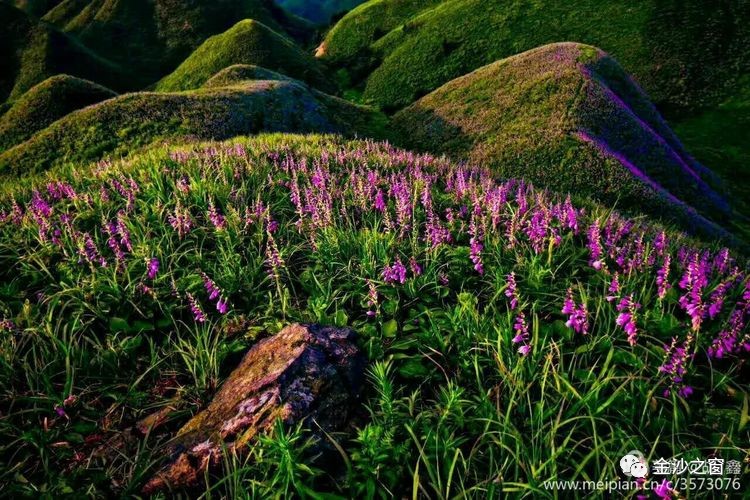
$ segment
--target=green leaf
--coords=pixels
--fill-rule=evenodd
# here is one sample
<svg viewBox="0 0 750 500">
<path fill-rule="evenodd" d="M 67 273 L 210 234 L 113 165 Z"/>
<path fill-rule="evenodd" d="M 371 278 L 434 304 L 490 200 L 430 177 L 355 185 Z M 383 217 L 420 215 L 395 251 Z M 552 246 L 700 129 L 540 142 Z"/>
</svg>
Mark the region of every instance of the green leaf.
<svg viewBox="0 0 750 500">
<path fill-rule="evenodd" d="M 392 338 L 396 337 L 398 330 L 398 322 L 394 319 L 392 319 L 384 324 L 383 323 L 382 332 L 383 336 L 387 338 Z"/>
<path fill-rule="evenodd" d="M 334 318 L 334 322 L 337 327 L 343 327 L 347 325 L 348 323 L 348 316 L 343 309 L 339 309 L 335 314 Z"/>
<path fill-rule="evenodd" d="M 126 332 L 130 330 L 130 326 L 126 319 L 117 317 L 111 317 L 109 323 L 109 327 L 111 331 L 116 332 Z"/>
</svg>

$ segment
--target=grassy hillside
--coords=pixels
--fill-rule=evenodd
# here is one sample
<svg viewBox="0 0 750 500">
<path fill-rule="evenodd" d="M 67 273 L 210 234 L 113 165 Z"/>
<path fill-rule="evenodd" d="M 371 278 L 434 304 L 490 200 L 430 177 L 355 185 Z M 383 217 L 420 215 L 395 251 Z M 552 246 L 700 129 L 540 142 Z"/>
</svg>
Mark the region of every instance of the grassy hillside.
<svg viewBox="0 0 750 500">
<path fill-rule="evenodd" d="M 323 90 L 331 90 L 332 86 L 325 77 L 318 61 L 295 45 L 292 41 L 275 32 L 263 24 L 254 20 L 247 19 L 239 22 L 226 32 L 209 38 L 203 43 L 173 72 L 157 83 L 156 91 L 172 91 L 194 89 L 200 87 L 212 76 L 226 67 L 237 64 L 251 64 L 267 68 L 307 82 L 314 86 Z"/>
<path fill-rule="evenodd" d="M 595 45 L 613 55 L 639 82 L 660 106 L 697 108 L 705 103 L 713 103 L 726 92 L 731 92 L 739 77 L 748 70 L 747 48 L 750 44 L 750 1 L 709 2 L 705 0 L 628 2 L 589 0 L 574 2 L 541 1 L 532 3 L 517 1 L 452 0 L 440 2 L 438 7 L 425 10 L 422 2 L 415 2 L 417 16 L 391 16 L 388 23 L 373 23 L 374 14 L 367 16 L 368 8 L 384 13 L 410 3 L 397 0 L 382 0 L 353 10 L 332 29 L 325 41 L 327 59 L 334 63 L 375 54 L 380 62 L 366 81 L 365 98 L 388 109 L 400 108 L 450 80 L 491 62 L 548 43 L 572 41 Z M 376 39 L 364 47 L 358 39 Z"/>
<path fill-rule="evenodd" d="M 324 25 L 329 23 L 333 16 L 340 15 L 362 3 L 365 0 L 277 0 L 277 3 L 290 12 L 320 25 Z"/>
<path fill-rule="evenodd" d="M 154 81 L 170 72 L 186 57 L 209 37 L 225 31 L 241 20 L 249 18 L 256 19 L 280 33 L 288 34 L 299 39 L 306 39 L 310 33 L 308 25 L 300 19 L 286 13 L 271 0 L 200 0 L 192 2 L 178 2 L 170 0 L 65 0 L 44 16 L 45 20 L 76 36 L 89 47 L 95 47 L 99 53 Z"/>
<path fill-rule="evenodd" d="M 35 133 L 45 128 L 55 121 L 75 110 L 118 95 L 112 91 L 92 82 L 67 75 L 57 75 L 46 80 L 32 88 L 12 104 L 8 111 L 0 116 L 0 152 L 5 150 L 28 139 Z"/>
<path fill-rule="evenodd" d="M 360 73 L 372 68 L 376 63 L 371 56 L 371 46 L 383 36 L 403 24 L 413 16 L 431 6 L 439 4 L 442 0 L 371 0 L 354 9 L 335 24 L 328 32 L 323 42 L 318 49 L 318 55 L 335 66 L 346 67 L 350 71 L 354 70 Z"/>
<path fill-rule="evenodd" d="M 186 497 L 374 497 L 379 491 L 390 497 L 557 498 L 564 495 L 544 484 L 549 480 L 611 481 L 619 477 L 622 450 L 645 450 L 650 459 L 703 460 L 707 457 L 736 461 L 743 474 L 750 434 L 747 422 L 750 291 L 747 261 L 730 251 L 696 245 L 678 233 L 624 217 L 592 204 L 580 206 L 518 181 L 499 183 L 488 169 L 464 167 L 372 142 L 345 142 L 341 138 L 274 135 L 178 148 L 162 148 L 93 169 L 79 163 L 0 187 L 0 401 L 3 405 L 0 451 L 0 489 L 10 497 L 32 496 L 40 483 L 51 496 L 82 492 L 97 497 L 133 497 L 164 461 L 162 444 L 209 400 L 247 347 L 294 321 L 353 327 L 369 365 L 359 415 L 342 431 L 311 444 L 312 434 L 287 425 L 249 444 L 243 457 L 230 455 Z M 99 454 L 139 418 L 168 407 L 175 408 L 164 427 L 132 437 L 134 453 Z M 744 477 L 727 472 L 724 493 L 741 496 Z M 331 439 L 337 448 L 321 458 L 319 450 Z"/>
<path fill-rule="evenodd" d="M 52 8 L 61 2 L 63 0 L 5 0 L 9 3 L 11 3 L 20 9 L 36 17 L 41 17 Z"/>
<path fill-rule="evenodd" d="M 726 221 L 730 212 L 728 204 L 710 185 L 719 185 L 716 176 L 689 157 L 648 99 L 614 60 L 591 46 L 567 43 L 548 45 L 492 64 L 449 83 L 396 114 L 392 123 L 402 143 L 410 147 L 467 158 L 490 167 L 503 176 L 523 178 L 558 191 L 593 197 L 607 203 L 674 218 L 687 226 L 696 224 L 691 215 L 691 206 L 714 219 Z"/>
<path fill-rule="evenodd" d="M 373 136 L 382 135 L 383 122 L 379 115 L 373 111 L 311 89 L 299 81 L 246 81 L 234 86 L 178 93 L 136 93 L 124 95 L 67 115 L 22 144 L 0 154 L 0 174 L 10 175 L 24 174 L 69 161 L 91 161 L 107 155 L 126 155 L 138 148 L 157 141 L 173 141 L 177 138 L 206 139 L 220 139 L 266 131 L 301 132 L 335 132 Z"/>
<path fill-rule="evenodd" d="M 225 68 L 214 75 L 203 84 L 203 88 L 210 88 L 223 87 L 236 84 L 249 80 L 275 80 L 288 81 L 293 80 L 292 78 L 256 65 L 236 64 Z"/>
<path fill-rule="evenodd" d="M 35 85 L 52 76 L 63 73 L 94 81 L 118 90 L 140 79 L 135 75 L 126 76 L 120 67 L 98 56 L 74 39 L 47 25 L 33 20 L 25 13 L 6 3 L 0 2 L 0 17 L 3 21 L 3 28 L 0 32 L 0 101 L 17 99 Z"/>
</svg>

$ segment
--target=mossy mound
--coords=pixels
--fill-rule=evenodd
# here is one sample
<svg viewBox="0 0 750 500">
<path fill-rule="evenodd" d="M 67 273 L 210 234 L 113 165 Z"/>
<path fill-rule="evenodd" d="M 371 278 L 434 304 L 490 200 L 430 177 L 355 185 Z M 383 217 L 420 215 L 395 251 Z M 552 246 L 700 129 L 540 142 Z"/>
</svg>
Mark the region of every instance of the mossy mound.
<svg viewBox="0 0 750 500">
<path fill-rule="evenodd" d="M 331 86 L 314 57 L 304 52 L 291 41 L 260 22 L 248 19 L 239 22 L 226 32 L 209 38 L 199 47 L 173 72 L 161 80 L 156 86 L 156 91 L 172 91 L 194 89 L 203 85 L 212 75 L 229 66 L 237 64 L 253 64 L 286 74 L 294 78 L 305 81 L 323 90 L 330 90 Z"/>
<path fill-rule="evenodd" d="M 382 134 L 383 121 L 379 113 L 311 89 L 299 81 L 255 81 L 229 87 L 177 93 L 139 93 L 127 94 L 72 113 L 54 123 L 25 142 L 0 155 L 0 173 L 15 175 L 41 170 L 68 161 L 92 161 L 107 155 L 123 156 L 140 147 L 159 141 L 168 141 L 176 139 L 220 139 L 266 131 L 291 132 L 331 132 L 377 136 Z"/>
<path fill-rule="evenodd" d="M 202 85 L 203 88 L 213 88 L 230 86 L 235 85 L 248 80 L 268 80 L 293 81 L 292 78 L 256 65 L 236 64 L 223 69 L 213 76 Z"/>
<path fill-rule="evenodd" d="M 67 75 L 56 75 L 35 86 L 14 102 L 10 108 L 0 118 L 0 151 L 3 151 L 30 138 L 33 134 L 45 128 L 55 121 L 73 111 L 84 107 L 116 96 L 117 94 L 111 90 L 92 82 Z"/>
<path fill-rule="evenodd" d="M 3 21 L 3 29 L 0 33 L 0 101 L 15 100 L 35 85 L 52 76 L 63 73 L 94 81 L 117 90 L 132 84 L 139 77 L 125 74 L 119 66 L 101 57 L 82 45 L 75 39 L 44 23 L 37 22 L 25 13 L 9 4 L 0 2 L 0 17 Z"/>
<path fill-rule="evenodd" d="M 624 208 L 642 211 L 689 225 L 693 223 L 689 213 L 694 208 L 713 219 L 723 221 L 729 214 L 728 203 L 711 186 L 720 184 L 715 175 L 690 157 L 648 99 L 614 60 L 594 47 L 569 42 L 545 46 L 489 65 L 447 84 L 396 114 L 392 121 L 401 142 L 410 147 L 467 158 L 488 165 L 503 176 L 523 178 L 562 192 L 573 192 Z"/>
<path fill-rule="evenodd" d="M 278 32 L 301 40 L 308 38 L 311 32 L 306 22 L 289 14 L 270 0 L 202 0 L 190 2 L 178 2 L 171 0 L 65 0 L 44 16 L 44 20 L 77 37 L 89 47 L 95 47 L 98 52 L 106 57 L 129 67 L 154 81 L 170 72 L 186 57 L 210 36 L 223 32 L 241 20 L 249 18 L 256 19 Z"/>
</svg>

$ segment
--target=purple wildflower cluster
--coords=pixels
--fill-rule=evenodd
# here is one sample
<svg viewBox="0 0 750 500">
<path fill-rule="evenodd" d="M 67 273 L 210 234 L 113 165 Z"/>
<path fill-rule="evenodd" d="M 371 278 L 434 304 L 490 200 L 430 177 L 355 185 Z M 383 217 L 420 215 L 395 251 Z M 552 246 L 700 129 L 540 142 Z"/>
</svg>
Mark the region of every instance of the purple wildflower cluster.
<svg viewBox="0 0 750 500">
<path fill-rule="evenodd" d="M 518 349 L 518 353 L 524 356 L 528 355 L 531 351 L 530 338 L 528 327 L 525 316 L 523 312 L 519 312 L 516 317 L 515 322 L 513 327 L 515 334 L 512 340 L 513 344 L 519 345 Z"/>
<path fill-rule="evenodd" d="M 215 302 L 216 310 L 221 314 L 225 314 L 228 310 L 228 301 L 222 294 L 221 290 L 217 284 L 204 273 L 200 273 L 208 296 L 208 301 Z"/>
<path fill-rule="evenodd" d="M 382 275 L 384 281 L 389 284 L 394 283 L 398 283 L 403 284 L 406 282 L 407 274 L 407 269 L 398 257 L 393 264 L 387 265 L 383 268 Z"/>
<path fill-rule="evenodd" d="M 636 343 L 639 328 L 647 329 L 650 315 L 639 315 L 641 301 L 648 310 L 653 303 L 678 317 L 686 331 L 679 343 L 699 352 L 695 343 L 702 342 L 710 357 L 723 359 L 747 353 L 750 345 L 747 332 L 750 315 L 749 272 L 724 249 L 713 252 L 682 243 L 681 239 L 612 213 L 604 219 L 575 208 L 569 197 L 562 200 L 518 180 L 499 182 L 485 169 L 395 149 L 386 144 L 363 142 L 357 147 L 327 151 L 316 158 L 298 157 L 291 148 L 277 147 L 259 152 L 271 165 L 267 189 L 286 192 L 292 204 L 286 210 L 294 216 L 294 227 L 314 248 L 322 233 L 345 219 L 356 229 L 375 219 L 377 229 L 394 242 L 394 255 L 382 269 L 382 279 L 387 285 L 404 284 L 409 276 L 419 276 L 423 271 L 421 261 L 395 249 L 423 241 L 429 256 L 439 255 L 442 246 L 468 249 L 467 272 L 492 275 L 497 253 L 511 249 L 552 257 L 564 240 L 587 247 L 590 271 L 608 283 L 607 297 L 631 346 Z M 126 265 L 133 252 L 128 227 L 149 206 L 138 199 L 142 192 L 136 180 L 118 173 L 105 161 L 94 170 L 94 184 L 83 189 L 59 181 L 26 193 L 24 202 L 12 198 L 2 202 L 0 223 L 26 227 L 39 235 L 40 244 L 56 246 L 64 257 L 97 266 Z M 247 152 L 236 144 L 174 153 L 165 170 L 175 184 L 173 198 L 160 211 L 181 240 L 192 232 L 211 234 L 244 217 L 245 229 L 255 224 L 265 241 L 265 262 L 269 275 L 278 282 L 285 264 L 281 254 L 287 235 L 260 199 L 249 203 L 242 188 L 228 185 L 243 176 L 243 168 L 253 162 L 241 161 L 230 172 L 220 166 L 216 156 L 246 158 Z M 191 213 L 189 198 L 197 193 L 190 179 L 220 182 L 232 194 L 217 207 L 219 200 L 208 193 L 208 214 Z M 563 308 L 569 326 L 581 334 L 593 330 L 585 302 L 568 291 Z M 101 228 L 93 227 L 82 213 L 103 207 L 118 217 L 103 222 Z M 523 355 L 530 351 L 524 316 L 517 311 L 515 329 Z M 521 309 L 514 271 L 507 278 L 506 294 L 512 311 Z M 441 269 L 437 279 L 444 287 L 453 280 L 453 269 Z M 201 170 L 187 178 L 183 168 L 173 168 L 188 162 Z M 148 262 L 147 275 L 153 281 L 159 272 L 158 265 Z M 187 297 L 195 316 L 204 315 L 193 296 Z M 377 295 L 368 284 L 371 311 L 377 307 Z M 678 303 L 673 302 L 669 290 L 677 291 Z M 640 286 L 650 278 L 653 286 Z"/>
<path fill-rule="evenodd" d="M 589 330 L 588 311 L 585 302 L 578 304 L 574 301 L 572 288 L 568 288 L 566 298 L 561 313 L 568 315 L 568 319 L 565 325 L 572 329 L 577 333 L 585 335 L 588 334 Z"/>
<path fill-rule="evenodd" d="M 627 336 L 628 343 L 632 346 L 636 345 L 638 331 L 636 322 L 637 320 L 637 312 L 641 307 L 640 303 L 635 302 L 633 296 L 629 295 L 622 298 L 616 308 L 619 313 L 616 319 L 616 324 L 623 329 Z"/>
<path fill-rule="evenodd" d="M 515 310 L 519 303 L 519 297 L 517 289 L 516 277 L 514 272 L 512 272 L 506 276 L 507 283 L 507 287 L 505 291 L 505 296 L 510 300 L 509 305 L 511 310 Z"/>
<path fill-rule="evenodd" d="M 688 362 L 692 359 L 694 355 L 689 353 L 691 346 L 689 340 L 679 342 L 677 338 L 673 338 L 670 346 L 664 346 L 665 352 L 665 361 L 659 368 L 659 372 L 663 373 L 669 376 L 670 382 L 670 388 L 665 389 L 663 393 L 664 397 L 667 397 L 675 387 L 679 395 L 685 398 L 689 397 L 693 392 L 693 388 L 684 384 L 684 378 L 687 371 Z"/>
</svg>

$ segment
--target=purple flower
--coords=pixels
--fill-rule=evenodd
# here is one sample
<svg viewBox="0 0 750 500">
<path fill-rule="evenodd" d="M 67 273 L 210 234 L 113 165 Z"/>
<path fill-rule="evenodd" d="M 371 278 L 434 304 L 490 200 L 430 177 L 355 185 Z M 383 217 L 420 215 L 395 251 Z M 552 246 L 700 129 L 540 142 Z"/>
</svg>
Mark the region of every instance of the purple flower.
<svg viewBox="0 0 750 500">
<path fill-rule="evenodd" d="M 665 478 L 653 491 L 661 500 L 672 498 L 674 491 L 670 486 L 670 481 Z"/>
<path fill-rule="evenodd" d="M 374 204 L 375 209 L 381 213 L 385 211 L 386 207 L 386 205 L 383 191 L 379 188 L 376 193 Z"/>
<path fill-rule="evenodd" d="M 519 312 L 515 320 L 514 327 L 515 335 L 511 341 L 515 344 L 523 344 L 518 348 L 518 352 L 525 357 L 530 352 L 531 348 L 528 341 L 529 339 L 529 332 L 524 313 L 523 312 Z"/>
<path fill-rule="evenodd" d="M 154 280 L 158 274 L 160 263 L 157 258 L 151 258 L 148 263 L 148 277 L 150 280 Z"/>
<path fill-rule="evenodd" d="M 569 288 L 567 294 L 562 310 L 562 314 L 568 314 L 569 316 L 566 326 L 573 329 L 577 333 L 585 335 L 588 334 L 589 328 L 587 307 L 584 302 L 577 306 L 573 298 L 573 293 L 572 288 Z"/>
<path fill-rule="evenodd" d="M 177 233 L 179 238 L 181 239 L 188 233 L 189 233 L 192 226 L 192 221 L 188 211 L 178 202 L 177 202 L 174 213 L 168 216 L 168 221 L 170 225 Z"/>
<path fill-rule="evenodd" d="M 208 277 L 205 273 L 201 273 L 202 278 L 203 280 L 204 286 L 208 294 L 208 300 L 213 301 L 220 297 L 221 291 L 216 283 Z"/>
<path fill-rule="evenodd" d="M 726 356 L 735 353 L 739 348 L 738 344 L 741 333 L 745 326 L 745 311 L 739 308 L 734 310 L 729 320 L 728 326 L 718 333 L 718 337 L 713 340 L 712 344 L 708 349 L 708 355 L 713 358 L 720 359 Z"/>
<path fill-rule="evenodd" d="M 671 255 L 667 252 L 664 257 L 664 261 L 663 264 L 657 272 L 656 285 L 657 283 L 657 295 L 660 301 L 664 299 L 668 291 L 671 286 L 668 280 L 669 276 L 671 260 Z"/>
<path fill-rule="evenodd" d="M 519 302 L 519 298 L 517 292 L 517 286 L 514 272 L 512 272 L 506 276 L 507 282 L 507 288 L 504 295 L 510 299 L 510 309 L 513 310 L 517 307 Z"/>
<path fill-rule="evenodd" d="M 227 313 L 228 307 L 228 302 L 226 298 L 220 297 L 216 304 L 216 308 L 219 313 L 223 315 Z"/>
<path fill-rule="evenodd" d="M 601 235 L 600 224 L 597 219 L 589 228 L 587 233 L 588 241 L 588 247 L 590 254 L 590 258 L 589 262 L 591 266 L 598 270 L 602 268 L 603 264 L 602 258 L 603 252 L 601 244 Z"/>
<path fill-rule="evenodd" d="M 268 269 L 268 272 L 271 277 L 278 281 L 280 278 L 280 271 L 285 265 L 277 245 L 271 233 L 267 233 L 268 239 L 266 249 L 266 260 L 265 262 Z"/>
<path fill-rule="evenodd" d="M 404 284 L 406 280 L 406 275 L 407 271 L 405 267 L 401 262 L 400 258 L 397 258 L 393 265 L 386 265 L 383 270 L 382 273 L 383 278 L 386 283 L 397 283 Z"/>
<path fill-rule="evenodd" d="M 193 315 L 196 322 L 201 323 L 205 322 L 206 320 L 205 314 L 204 314 L 202 309 L 191 293 L 186 293 L 189 304 L 190 309 Z"/>
<path fill-rule="evenodd" d="M 214 201 L 209 201 L 209 219 L 215 228 L 219 231 L 224 229 L 226 224 L 225 223 L 225 219 L 223 215 L 217 210 L 213 202 Z"/>
<path fill-rule="evenodd" d="M 616 324 L 622 327 L 627 335 L 628 343 L 632 346 L 634 346 L 636 342 L 637 331 L 636 320 L 637 320 L 636 313 L 641 306 L 633 300 L 633 295 L 628 295 L 630 296 L 623 297 L 617 306 L 617 311 L 621 313 L 616 317 Z"/>
<path fill-rule="evenodd" d="M 422 268 L 414 257 L 412 255 L 409 262 L 411 271 L 413 276 L 420 276 L 423 272 Z"/>
<path fill-rule="evenodd" d="M 611 302 L 618 298 L 620 290 L 619 273 L 615 272 L 609 286 L 608 291 L 611 294 L 606 297 L 606 301 Z"/>
</svg>

